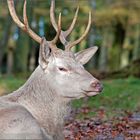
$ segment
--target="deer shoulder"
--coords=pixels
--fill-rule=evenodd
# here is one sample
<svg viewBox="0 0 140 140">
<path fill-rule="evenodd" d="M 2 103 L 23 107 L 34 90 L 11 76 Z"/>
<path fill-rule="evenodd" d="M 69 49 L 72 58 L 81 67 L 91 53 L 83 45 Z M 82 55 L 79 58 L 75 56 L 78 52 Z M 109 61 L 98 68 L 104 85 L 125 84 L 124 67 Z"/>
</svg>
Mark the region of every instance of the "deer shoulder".
<svg viewBox="0 0 140 140">
<path fill-rule="evenodd" d="M 45 134 L 42 128 L 41 128 L 36 120 L 28 110 L 22 106 L 16 103 L 8 102 L 7 101 L 5 102 L 1 101 L 0 104 L 0 138 L 3 139 L 7 138 L 8 137 L 10 139 L 18 139 L 16 138 L 25 139 L 40 139 L 51 140 L 51 138 Z"/>
</svg>

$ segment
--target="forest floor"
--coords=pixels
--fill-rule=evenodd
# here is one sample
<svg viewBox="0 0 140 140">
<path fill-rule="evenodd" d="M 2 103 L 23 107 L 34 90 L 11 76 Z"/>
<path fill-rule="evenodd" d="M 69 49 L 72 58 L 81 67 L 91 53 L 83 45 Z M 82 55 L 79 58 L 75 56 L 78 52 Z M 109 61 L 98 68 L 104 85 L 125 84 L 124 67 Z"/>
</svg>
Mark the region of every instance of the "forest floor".
<svg viewBox="0 0 140 140">
<path fill-rule="evenodd" d="M 65 126 L 64 132 L 66 139 L 67 140 L 140 140 L 140 79 L 130 77 L 126 79 L 106 80 L 103 81 L 104 86 L 104 90 L 101 94 L 94 97 L 86 98 L 74 101 L 73 104 L 73 108 L 71 117 L 69 117 L 67 122 Z M 0 95 L 9 93 L 10 92 L 16 89 L 26 81 L 26 79 L 17 78 L 11 77 L 9 78 L 3 77 L 1 78 L 0 79 Z"/>
<path fill-rule="evenodd" d="M 96 110 L 96 115 L 88 117 L 87 118 L 88 115 L 87 114 L 93 111 L 90 107 L 82 107 L 75 111 L 76 116 L 70 118 L 67 122 L 65 126 L 64 132 L 66 140 L 140 140 L 140 112 L 128 112 L 126 111 L 122 112 L 116 111 L 115 113 L 118 113 L 115 118 L 115 115 L 116 114 L 113 114 L 114 117 L 111 117 L 107 118 L 105 110 L 103 109 Z M 80 115 L 82 116 L 82 119 L 76 118 L 76 117 Z M 118 114 L 120 114 L 123 113 L 123 115 L 118 116 Z"/>
<path fill-rule="evenodd" d="M 130 77 L 126 79 L 109 80 L 105 81 L 103 81 L 104 85 L 104 89 L 103 93 L 94 97 L 82 99 L 80 100 L 74 101 L 73 105 L 75 109 L 73 111 L 75 115 L 72 115 L 66 125 L 65 128 L 64 132 L 66 137 L 66 140 L 140 140 L 140 79 L 132 78 L 134 77 Z"/>
</svg>

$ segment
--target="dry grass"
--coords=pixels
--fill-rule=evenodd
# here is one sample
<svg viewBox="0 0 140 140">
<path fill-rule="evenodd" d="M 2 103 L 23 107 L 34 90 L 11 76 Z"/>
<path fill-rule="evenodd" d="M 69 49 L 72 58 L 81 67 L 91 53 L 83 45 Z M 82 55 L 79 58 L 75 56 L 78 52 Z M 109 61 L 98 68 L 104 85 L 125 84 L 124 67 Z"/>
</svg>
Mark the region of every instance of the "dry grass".
<svg viewBox="0 0 140 140">
<path fill-rule="evenodd" d="M 5 95 L 7 93 L 6 86 L 4 85 L 0 85 L 0 96 Z"/>
</svg>

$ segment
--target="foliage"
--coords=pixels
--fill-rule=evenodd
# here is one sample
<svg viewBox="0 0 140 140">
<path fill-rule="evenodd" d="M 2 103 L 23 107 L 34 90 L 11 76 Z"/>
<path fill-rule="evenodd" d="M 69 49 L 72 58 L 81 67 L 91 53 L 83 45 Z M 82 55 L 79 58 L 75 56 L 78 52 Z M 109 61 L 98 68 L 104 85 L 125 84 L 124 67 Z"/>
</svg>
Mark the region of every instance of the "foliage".
<svg viewBox="0 0 140 140">
<path fill-rule="evenodd" d="M 77 51 L 95 45 L 99 46 L 98 54 L 92 59 L 87 67 L 92 68 L 95 66 L 96 71 L 103 72 L 109 72 L 118 71 L 123 68 L 130 64 L 134 60 L 136 60 L 140 58 L 139 54 L 140 50 L 140 11 L 140 2 L 137 0 L 100 0 L 87 0 L 89 1 L 81 0 L 79 1 L 75 0 L 67 1 L 58 0 L 56 3 L 56 19 L 58 19 L 59 12 L 62 12 L 62 29 L 64 30 L 68 28 L 71 22 L 75 11 L 78 4 L 80 8 L 77 23 L 75 29 L 72 33 L 68 39 L 72 41 L 78 38 L 84 31 L 88 18 L 88 13 L 91 9 L 92 15 L 92 24 L 91 31 L 89 35 L 85 41 L 76 46 L 77 47 L 72 50 Z M 38 64 L 38 58 L 39 44 L 36 43 L 24 33 L 18 29 L 10 17 L 8 10 L 6 1 L 2 0 L 0 6 L 0 57 L 0 72 L 10 74 L 18 72 L 23 72 L 32 71 Z M 49 10 L 50 5 L 50 1 L 40 0 L 39 2 L 36 0 L 29 0 L 27 6 L 27 15 L 29 20 L 29 24 L 34 31 L 41 36 L 45 36 L 47 40 L 51 40 L 55 35 L 55 31 L 50 23 Z M 15 1 L 15 5 L 17 13 L 22 21 L 23 4 L 24 0 L 19 1 Z M 62 48 L 62 43 L 58 42 L 58 47 Z M 136 70 L 136 67 L 132 68 Z"/>
<path fill-rule="evenodd" d="M 79 119 L 74 120 L 70 119 L 72 120 L 66 124 L 64 131 L 65 136 L 66 140 L 106 140 L 139 140 L 140 136 L 139 133 L 140 125 L 140 115 L 138 114 L 132 114 L 129 112 L 126 113 L 124 117 L 114 117 L 109 121 L 105 121 L 104 118 L 104 113 L 103 111 L 99 111 L 98 117 L 86 118 L 83 120 L 77 120 Z"/>
<path fill-rule="evenodd" d="M 15 78 L 12 76 L 10 77 L 4 77 L 0 78 L 0 89 L 3 89 L 2 91 L 0 90 L 0 95 L 2 95 L 7 94 L 15 90 L 21 86 L 25 81 L 25 79 L 21 78 Z"/>
<path fill-rule="evenodd" d="M 74 31 L 70 36 L 69 40 L 74 40 L 78 38 L 83 32 L 88 19 L 87 15 L 89 10 L 93 11 L 92 12 L 92 28 L 90 33 L 87 39 L 76 47 L 75 51 L 86 48 L 90 46 L 96 45 L 100 46 L 98 53 L 88 66 L 92 69 L 94 65 L 97 67 L 93 68 L 100 72 L 110 72 L 118 70 L 123 67 L 127 65 L 133 60 L 139 59 L 140 45 L 139 36 L 140 38 L 140 14 L 139 16 L 140 8 L 140 1 L 136 0 L 91 0 L 85 1 L 83 0 L 79 1 L 75 0 L 67 1 L 58 0 L 56 3 L 56 18 L 58 19 L 59 12 L 62 12 L 62 29 L 67 29 L 71 22 L 75 11 L 78 4 L 80 8 L 77 23 Z M 5 73 L 11 74 L 15 72 L 24 72 L 31 71 L 37 66 L 38 58 L 39 45 L 35 43 L 32 39 L 29 40 L 28 36 L 18 29 L 10 18 L 7 6 L 6 1 L 2 0 L 0 6 L 0 39 L 1 37 L 0 46 L 1 51 L 0 54 L 0 72 Z M 38 3 L 38 0 L 29 0 L 27 6 L 27 12 L 29 20 L 30 26 L 34 31 L 42 36 L 46 36 L 47 39 L 50 40 L 55 36 L 55 31 L 52 27 L 50 22 L 49 13 L 50 1 L 40 0 Z M 23 0 L 19 1 L 15 1 L 15 5 L 17 13 L 20 18 L 22 14 Z M 58 47 L 62 48 L 62 44 L 58 42 Z M 22 56 L 22 60 L 21 61 L 20 56 Z M 8 23 L 11 23 L 9 27 Z M 10 62 L 10 57 L 12 59 Z"/>
</svg>

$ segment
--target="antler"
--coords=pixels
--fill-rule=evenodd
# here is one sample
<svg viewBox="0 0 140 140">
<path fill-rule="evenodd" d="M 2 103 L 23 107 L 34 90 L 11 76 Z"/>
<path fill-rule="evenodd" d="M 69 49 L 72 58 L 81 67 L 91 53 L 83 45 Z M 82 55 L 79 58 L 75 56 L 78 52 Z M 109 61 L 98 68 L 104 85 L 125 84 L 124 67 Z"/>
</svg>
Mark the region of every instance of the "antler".
<svg viewBox="0 0 140 140">
<path fill-rule="evenodd" d="M 79 9 L 79 7 L 77 7 L 77 9 L 75 13 L 75 15 L 71 24 L 69 28 L 67 28 L 69 29 L 65 31 L 61 30 L 60 37 L 60 41 L 61 41 L 63 45 L 67 45 L 68 44 L 68 40 L 67 42 L 66 38 L 72 31 L 76 22 Z M 55 11 L 54 13 L 55 9 L 54 11 L 55 7 L 55 0 L 51 0 L 50 16 L 51 22 L 53 26 L 55 29 L 56 31 L 57 29 L 57 25 L 55 19 Z"/>
<path fill-rule="evenodd" d="M 65 47 L 66 50 L 68 51 L 74 46 L 79 43 L 83 40 L 84 40 L 88 33 L 91 25 L 91 12 L 89 12 L 89 18 L 87 27 L 84 33 L 80 38 L 73 42 L 68 42 L 66 39 L 66 38 L 72 31 L 74 27 L 76 22 L 79 9 L 79 7 L 77 7 L 77 9 L 75 13 L 75 15 L 71 24 L 69 28 L 67 28 L 69 29 L 65 31 L 61 30 L 60 37 L 59 35 L 60 40 Z M 58 27 L 57 26 L 55 19 L 55 11 L 54 13 L 55 9 L 55 0 L 51 0 L 50 16 L 51 22 L 53 26 L 55 29 L 56 31 Z"/>
<path fill-rule="evenodd" d="M 89 18 L 87 27 L 83 35 L 78 39 L 73 42 L 68 42 L 66 39 L 67 36 L 71 33 L 74 28 L 77 19 L 79 8 L 78 6 L 74 16 L 73 20 L 69 28 L 65 31 L 61 30 L 61 12 L 59 15 L 58 26 L 55 19 L 55 11 L 54 13 L 55 5 L 55 0 L 51 0 L 50 16 L 52 24 L 56 31 L 57 32 L 55 37 L 52 41 L 48 41 L 48 43 L 52 44 L 54 44 L 50 46 L 54 48 L 57 48 L 55 44 L 60 37 L 60 40 L 65 47 L 65 50 L 69 50 L 68 51 L 74 46 L 82 41 L 87 35 L 89 31 L 91 24 L 91 12 L 89 12 Z M 23 16 L 23 22 L 24 20 L 23 24 L 18 17 L 16 13 L 14 5 L 14 1 L 12 0 L 7 0 L 8 6 L 11 16 L 16 24 L 24 31 L 29 34 L 29 36 L 39 43 L 41 43 L 42 38 L 33 31 L 31 29 L 29 26 L 28 21 L 26 9 L 26 0 L 24 1 Z"/>
<path fill-rule="evenodd" d="M 23 14 L 23 19 L 24 23 L 21 22 L 16 13 L 14 5 L 14 1 L 12 0 L 7 0 L 9 10 L 12 18 L 17 25 L 19 27 L 24 31 L 29 34 L 29 36 L 39 43 L 41 44 L 41 42 L 42 38 L 30 29 L 28 22 L 27 14 L 26 9 L 26 2 L 27 4 L 26 0 L 24 1 Z M 56 30 L 57 32 L 55 37 L 52 41 L 48 41 L 48 43 L 52 44 L 54 44 L 49 47 L 57 48 L 55 44 L 56 44 L 56 43 L 59 38 L 61 31 L 61 14 L 60 12 L 58 22 L 58 26 Z"/>
<path fill-rule="evenodd" d="M 21 22 L 18 17 L 15 10 L 14 5 L 14 1 L 12 0 L 7 0 L 9 10 L 12 18 L 17 25 L 18 26 L 24 31 L 28 33 L 31 38 L 32 38 L 39 43 L 41 43 L 41 37 L 36 34 L 36 33 L 31 30 L 28 24 L 28 21 L 26 13 L 26 0 L 24 1 L 24 5 L 23 14 L 24 23 Z"/>
<path fill-rule="evenodd" d="M 91 12 L 89 12 L 89 17 L 88 24 L 85 31 L 81 37 L 73 42 L 70 42 L 67 46 L 66 44 L 66 49 L 69 50 L 74 46 L 79 43 L 86 38 L 87 35 L 90 29 L 91 25 Z"/>
</svg>

